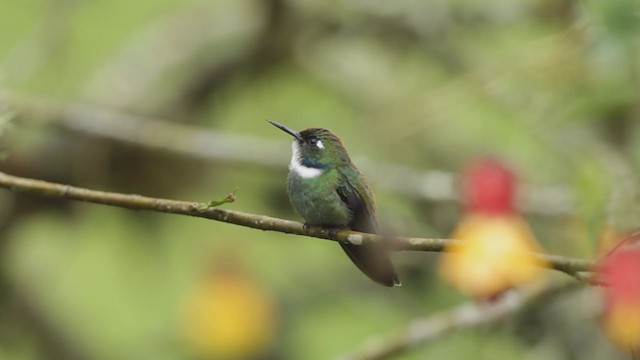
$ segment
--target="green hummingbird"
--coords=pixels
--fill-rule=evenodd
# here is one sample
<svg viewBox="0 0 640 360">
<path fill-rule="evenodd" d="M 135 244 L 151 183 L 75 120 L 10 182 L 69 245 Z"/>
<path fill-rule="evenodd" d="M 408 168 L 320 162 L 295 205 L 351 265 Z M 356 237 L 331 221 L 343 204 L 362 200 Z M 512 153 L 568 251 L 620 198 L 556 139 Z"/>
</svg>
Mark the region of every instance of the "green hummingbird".
<svg viewBox="0 0 640 360">
<path fill-rule="evenodd" d="M 279 123 L 268 120 L 268 122 L 294 137 L 292 144 L 292 154 L 287 181 L 287 190 L 290 201 L 297 213 L 303 217 L 307 226 L 320 226 L 335 229 L 348 229 L 361 232 L 377 233 L 377 223 L 374 197 L 365 178 L 352 162 L 340 138 L 328 130 L 321 128 L 310 128 L 299 132 Z M 355 245 L 341 242 L 341 246 L 356 266 L 366 275 L 374 281 L 385 286 L 400 286 L 400 282 L 389 256 L 389 251 L 384 244 Z"/>
</svg>

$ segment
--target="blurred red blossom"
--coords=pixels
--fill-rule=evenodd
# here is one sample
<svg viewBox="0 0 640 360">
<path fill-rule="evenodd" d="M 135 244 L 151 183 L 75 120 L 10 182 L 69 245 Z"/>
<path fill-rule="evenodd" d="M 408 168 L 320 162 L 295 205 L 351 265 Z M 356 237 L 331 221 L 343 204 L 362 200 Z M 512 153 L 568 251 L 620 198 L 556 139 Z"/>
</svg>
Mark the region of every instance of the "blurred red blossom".
<svg viewBox="0 0 640 360">
<path fill-rule="evenodd" d="M 601 321 L 605 332 L 614 343 L 623 349 L 636 350 L 640 349 L 640 244 L 638 244 L 640 233 L 624 236 L 622 241 L 615 248 L 602 258 L 597 269 L 597 281 L 603 284 L 603 293 L 604 307 Z"/>
<path fill-rule="evenodd" d="M 450 283 L 467 295 L 480 298 L 492 297 L 507 289 L 536 280 L 542 276 L 542 268 L 545 264 L 532 254 L 541 250 L 537 244 L 535 238 L 528 225 L 516 211 L 514 205 L 517 183 L 517 177 L 506 165 L 494 158 L 486 158 L 473 163 L 463 175 L 462 184 L 465 207 L 465 214 L 450 237 L 461 241 L 447 248 L 440 267 L 440 273 L 444 280 Z"/>
</svg>

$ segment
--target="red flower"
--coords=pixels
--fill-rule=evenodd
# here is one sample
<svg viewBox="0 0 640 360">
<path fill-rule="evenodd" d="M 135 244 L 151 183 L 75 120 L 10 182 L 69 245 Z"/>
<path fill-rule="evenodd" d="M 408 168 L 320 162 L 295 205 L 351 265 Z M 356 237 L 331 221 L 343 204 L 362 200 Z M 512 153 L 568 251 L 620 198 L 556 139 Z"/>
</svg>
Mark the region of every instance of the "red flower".
<svg viewBox="0 0 640 360">
<path fill-rule="evenodd" d="M 635 350 L 640 349 L 640 249 L 635 242 L 636 239 L 628 237 L 625 241 L 602 259 L 597 270 L 598 280 L 603 284 L 604 308 L 602 319 L 602 325 L 609 338 L 621 348 Z"/>
<path fill-rule="evenodd" d="M 466 211 L 472 213 L 499 214 L 515 214 L 514 203 L 516 191 L 517 179 L 515 175 L 507 166 L 496 159 L 492 158 L 488 158 L 477 162 L 471 165 L 463 175 L 463 188 Z"/>
<path fill-rule="evenodd" d="M 461 241 L 447 249 L 440 266 L 440 273 L 444 280 L 449 282 L 463 292 L 471 296 L 482 298 L 492 297 L 507 289 L 535 280 L 542 275 L 542 267 L 547 265 L 531 254 L 541 251 L 528 225 L 515 211 L 514 204 L 516 185 L 516 176 L 505 165 L 494 159 L 486 159 L 473 164 L 465 174 L 462 182 L 466 212 L 451 237 Z"/>
</svg>

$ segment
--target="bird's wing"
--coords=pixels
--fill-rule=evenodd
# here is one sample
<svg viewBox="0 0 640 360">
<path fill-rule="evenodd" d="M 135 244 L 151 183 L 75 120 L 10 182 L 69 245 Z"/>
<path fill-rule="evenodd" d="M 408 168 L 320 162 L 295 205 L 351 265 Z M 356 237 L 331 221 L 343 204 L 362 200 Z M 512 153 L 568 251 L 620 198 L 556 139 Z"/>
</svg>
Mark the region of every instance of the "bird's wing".
<svg viewBox="0 0 640 360">
<path fill-rule="evenodd" d="M 374 198 L 365 181 L 359 173 L 355 173 L 356 170 L 347 169 L 341 172 L 343 178 L 336 190 L 339 196 L 350 211 L 352 215 L 351 221 L 348 225 L 350 229 L 362 232 L 375 233 L 378 231 L 375 210 Z M 355 172 L 353 174 L 344 175 L 344 172 Z"/>
<path fill-rule="evenodd" d="M 337 193 L 352 214 L 352 218 L 348 226 L 352 230 L 371 233 L 377 232 L 374 198 L 366 182 L 357 169 L 346 168 L 341 171 L 343 178 L 336 190 Z M 389 252 L 384 245 L 356 245 L 345 243 L 340 243 L 341 246 L 357 267 L 371 279 L 385 286 L 392 286 L 401 284 L 389 257 Z"/>
</svg>

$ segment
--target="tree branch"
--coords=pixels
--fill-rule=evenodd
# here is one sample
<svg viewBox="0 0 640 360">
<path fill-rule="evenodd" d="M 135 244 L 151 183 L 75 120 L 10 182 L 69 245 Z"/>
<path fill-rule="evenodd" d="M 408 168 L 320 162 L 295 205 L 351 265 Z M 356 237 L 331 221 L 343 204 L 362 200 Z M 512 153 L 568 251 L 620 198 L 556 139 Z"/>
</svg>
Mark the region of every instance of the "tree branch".
<svg viewBox="0 0 640 360">
<path fill-rule="evenodd" d="M 206 204 L 148 197 L 134 194 L 125 194 L 93 190 L 14 176 L 0 172 L 0 186 L 15 191 L 53 198 L 83 201 L 139 210 L 145 210 L 205 218 L 261 230 L 300 235 L 358 245 L 382 241 L 382 236 L 345 230 L 341 230 L 336 233 L 319 227 L 305 228 L 302 223 L 294 221 L 207 206 Z M 393 241 L 394 251 L 421 251 L 440 252 L 444 250 L 446 246 L 453 244 L 455 240 L 445 239 L 405 237 L 395 237 Z M 577 273 L 591 271 L 594 265 L 593 261 L 558 256 L 554 255 L 535 254 L 549 264 L 551 268 L 568 274 L 575 277 Z"/>
<path fill-rule="evenodd" d="M 516 292 L 508 293 L 495 302 L 468 302 L 448 310 L 423 318 L 414 320 L 399 334 L 388 339 L 375 339 L 367 342 L 363 347 L 352 354 L 339 357 L 340 360 L 379 360 L 388 359 L 403 354 L 437 339 L 454 331 L 478 327 L 483 325 L 496 324 L 510 316 L 542 302 L 561 293 L 579 288 L 584 285 L 576 282 L 558 284 L 525 292 Z"/>
</svg>

